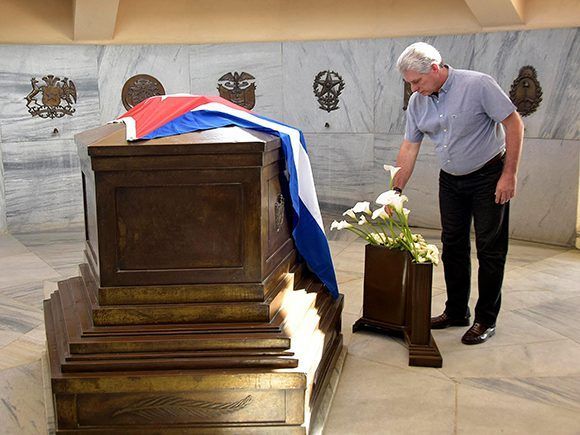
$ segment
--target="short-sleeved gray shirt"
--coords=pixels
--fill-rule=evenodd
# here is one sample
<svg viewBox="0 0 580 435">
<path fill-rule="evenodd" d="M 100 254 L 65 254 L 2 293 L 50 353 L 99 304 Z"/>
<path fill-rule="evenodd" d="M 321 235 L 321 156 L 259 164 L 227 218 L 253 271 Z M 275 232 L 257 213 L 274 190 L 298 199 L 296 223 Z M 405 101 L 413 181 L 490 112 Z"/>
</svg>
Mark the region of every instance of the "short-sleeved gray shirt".
<svg viewBox="0 0 580 435">
<path fill-rule="evenodd" d="M 405 139 L 414 143 L 420 143 L 426 133 L 435 144 L 435 149 L 440 160 L 441 167 L 445 172 L 455 175 L 465 175 L 478 169 L 500 152 L 505 149 L 505 136 L 501 122 L 517 109 L 493 78 L 486 74 L 467 70 L 458 70 L 448 67 L 449 71 L 448 78 L 439 91 L 438 95 L 424 96 L 416 92 L 411 96 L 407 111 Z"/>
</svg>

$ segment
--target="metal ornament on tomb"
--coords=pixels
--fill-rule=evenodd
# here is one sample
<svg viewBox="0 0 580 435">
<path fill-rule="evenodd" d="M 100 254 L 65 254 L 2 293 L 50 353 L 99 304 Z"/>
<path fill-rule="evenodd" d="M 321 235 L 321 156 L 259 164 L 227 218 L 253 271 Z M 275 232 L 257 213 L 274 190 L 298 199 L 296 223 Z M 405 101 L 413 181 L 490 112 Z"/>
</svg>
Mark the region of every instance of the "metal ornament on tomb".
<svg viewBox="0 0 580 435">
<path fill-rule="evenodd" d="M 62 79 L 53 75 L 47 75 L 42 78 L 45 84 L 40 84 L 39 80 L 33 77 L 31 80 L 32 90 L 25 98 L 27 101 L 26 105 L 29 113 L 33 116 L 38 116 L 41 118 L 61 118 L 67 115 L 72 116 L 76 109 L 72 106 L 77 102 L 77 95 L 75 83 L 66 77 Z M 40 103 L 38 100 L 40 96 L 41 93 Z"/>
<path fill-rule="evenodd" d="M 233 103 L 250 110 L 254 108 L 256 100 L 255 94 L 256 86 L 254 76 L 246 72 L 239 73 L 237 72 L 228 72 L 218 79 L 218 84 L 217 88 L 221 97 Z"/>
<path fill-rule="evenodd" d="M 404 90 L 403 88 L 404 93 L 403 100 L 403 110 L 406 111 L 410 97 L 411 96 L 413 92 L 411 89 L 411 84 L 403 80 L 404 86 Z"/>
<path fill-rule="evenodd" d="M 328 112 L 339 109 L 339 97 L 345 86 L 344 80 L 342 78 L 337 72 L 326 70 L 318 73 L 314 80 L 313 87 L 314 93 L 317 98 L 319 104 L 319 108 Z"/>
<path fill-rule="evenodd" d="M 176 420 L 191 417 L 217 417 L 229 414 L 232 414 L 245 408 L 252 402 L 252 396 L 248 395 L 240 400 L 233 402 L 214 402 L 210 401 L 194 400 L 167 394 L 168 395 L 156 395 L 149 397 L 142 398 L 130 404 L 126 407 L 113 412 L 110 417 L 114 420 L 119 420 L 120 423 L 126 422 L 126 417 L 130 416 L 134 416 L 143 420 L 151 422 L 161 417 L 165 417 L 172 418 Z"/>
<path fill-rule="evenodd" d="M 128 79 L 123 86 L 121 98 L 125 109 L 129 110 L 130 109 L 144 100 L 153 96 L 165 95 L 165 90 L 162 84 L 155 77 L 145 74 L 139 74 Z"/>
<path fill-rule="evenodd" d="M 284 222 L 285 206 L 285 200 L 283 194 L 279 194 L 276 199 L 276 201 L 274 205 L 275 209 L 275 224 L 276 232 L 280 232 L 282 228 Z"/>
<path fill-rule="evenodd" d="M 529 65 L 521 68 L 517 77 L 512 84 L 509 95 L 511 100 L 516 107 L 521 116 L 525 117 L 535 112 L 541 103 L 543 93 L 539 82 L 537 78 L 537 74 L 535 68 Z"/>
</svg>

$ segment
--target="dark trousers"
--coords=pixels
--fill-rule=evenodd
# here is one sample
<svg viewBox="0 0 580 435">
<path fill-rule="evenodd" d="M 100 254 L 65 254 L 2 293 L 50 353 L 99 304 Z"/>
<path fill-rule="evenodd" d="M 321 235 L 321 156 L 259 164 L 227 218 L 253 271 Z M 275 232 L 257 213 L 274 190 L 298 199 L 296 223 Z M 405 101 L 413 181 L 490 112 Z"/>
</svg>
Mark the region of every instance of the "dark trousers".
<svg viewBox="0 0 580 435">
<path fill-rule="evenodd" d="M 447 291 L 446 313 L 453 318 L 470 317 L 469 304 L 471 276 L 470 245 L 470 232 L 472 217 L 474 223 L 476 247 L 479 266 L 478 275 L 479 298 L 475 308 L 475 321 L 490 326 L 495 325 L 501 303 L 501 290 L 508 247 L 509 211 L 509 202 L 502 205 L 495 203 L 495 189 L 503 168 L 503 158 L 472 173 L 461 176 L 453 176 L 441 170 L 439 180 L 439 198 L 442 228 L 442 258 Z"/>
</svg>

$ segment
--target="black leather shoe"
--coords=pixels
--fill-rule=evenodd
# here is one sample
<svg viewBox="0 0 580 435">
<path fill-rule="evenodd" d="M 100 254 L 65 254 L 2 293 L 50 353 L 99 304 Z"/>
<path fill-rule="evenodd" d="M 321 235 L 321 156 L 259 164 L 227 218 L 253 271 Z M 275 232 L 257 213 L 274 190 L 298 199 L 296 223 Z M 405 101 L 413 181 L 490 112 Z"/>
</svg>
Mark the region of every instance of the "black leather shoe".
<svg viewBox="0 0 580 435">
<path fill-rule="evenodd" d="M 476 322 L 472 326 L 463 336 L 461 340 L 463 344 L 471 345 L 478 344 L 485 342 L 495 334 L 496 326 L 489 326 Z"/>
<path fill-rule="evenodd" d="M 453 318 L 448 316 L 446 312 L 443 312 L 441 315 L 431 318 L 431 329 L 444 329 L 453 326 L 469 326 L 470 322 L 469 317 L 461 318 Z"/>
</svg>

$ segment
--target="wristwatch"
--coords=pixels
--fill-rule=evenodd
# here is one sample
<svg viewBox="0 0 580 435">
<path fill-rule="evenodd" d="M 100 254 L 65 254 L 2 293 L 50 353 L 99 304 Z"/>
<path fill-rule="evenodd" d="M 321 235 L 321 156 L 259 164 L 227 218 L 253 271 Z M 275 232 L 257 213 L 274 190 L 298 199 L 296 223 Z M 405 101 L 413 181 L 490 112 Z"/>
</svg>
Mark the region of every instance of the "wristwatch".
<svg viewBox="0 0 580 435">
<path fill-rule="evenodd" d="M 399 194 L 402 194 L 402 189 L 398 187 L 393 187 L 392 190 L 393 190 Z"/>
</svg>

